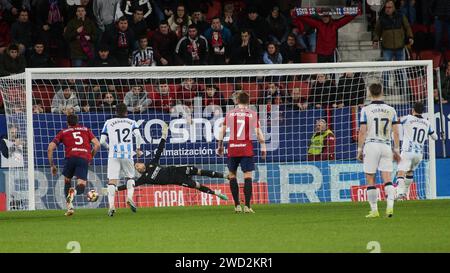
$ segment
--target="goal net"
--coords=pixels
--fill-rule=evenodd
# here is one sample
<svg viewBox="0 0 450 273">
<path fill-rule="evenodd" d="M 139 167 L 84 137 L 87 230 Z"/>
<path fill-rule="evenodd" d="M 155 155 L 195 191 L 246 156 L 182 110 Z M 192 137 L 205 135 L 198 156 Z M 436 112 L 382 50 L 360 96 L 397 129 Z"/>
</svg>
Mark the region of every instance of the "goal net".
<svg viewBox="0 0 450 273">
<path fill-rule="evenodd" d="M 59 169 L 57 176 L 52 176 L 47 158 L 47 147 L 59 130 L 66 128 L 66 113 L 75 112 L 79 117 L 80 123 L 90 128 L 98 138 L 105 121 L 115 116 L 115 104 L 125 101 L 129 108 L 129 117 L 137 121 L 145 142 L 143 161 L 151 160 L 160 140 L 162 122 L 169 124 L 169 136 L 160 165 L 194 165 L 200 168 L 227 173 L 227 158 L 216 155 L 217 137 L 227 111 L 234 108 L 236 91 L 246 91 L 250 96 L 251 107 L 257 110 L 269 153 L 264 161 L 260 156 L 259 144 L 255 141 L 255 170 L 253 174 L 253 204 L 354 201 L 365 201 L 365 181 L 361 162 L 356 161 L 359 112 L 363 104 L 371 103 L 366 91 L 370 83 L 383 83 L 386 102 L 394 107 L 400 116 L 410 114 L 413 102 L 422 101 L 426 106 L 426 116 L 434 123 L 432 66 L 430 61 L 408 62 L 374 62 L 352 63 L 231 66 L 158 67 L 29 69 L 23 74 L 0 79 L 0 90 L 5 104 L 10 154 L 6 183 L 8 209 L 65 209 L 63 168 L 64 162 L 64 150 L 61 144 L 54 157 Z M 195 190 L 174 185 L 164 186 L 156 185 L 137 187 L 135 193 L 135 201 L 139 207 L 206 205 L 233 205 L 228 181 L 196 176 L 195 180 L 230 196 L 227 202 Z M 414 174 L 414 182 L 409 195 L 410 200 L 434 198 L 436 192 L 435 181 L 434 144 L 431 140 L 426 146 L 424 159 Z M 107 182 L 107 152 L 103 147 L 89 166 L 88 189 L 96 189 L 99 193 Z M 85 196 L 76 196 L 75 207 L 107 207 L 107 197 L 102 195 L 97 202 L 87 202 Z M 125 192 L 116 195 L 116 207 L 125 207 Z M 239 168 L 237 181 L 243 186 L 244 178 Z M 380 199 L 385 196 L 380 184 Z"/>
</svg>

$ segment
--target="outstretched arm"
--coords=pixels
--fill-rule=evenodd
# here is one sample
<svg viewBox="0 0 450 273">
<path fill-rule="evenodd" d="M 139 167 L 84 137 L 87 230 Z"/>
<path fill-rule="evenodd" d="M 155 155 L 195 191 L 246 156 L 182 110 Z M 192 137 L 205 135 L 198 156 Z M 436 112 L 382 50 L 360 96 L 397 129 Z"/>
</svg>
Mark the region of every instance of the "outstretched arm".
<svg viewBox="0 0 450 273">
<path fill-rule="evenodd" d="M 163 151 L 164 151 L 166 142 L 166 139 L 168 135 L 168 126 L 165 122 L 162 127 L 162 136 L 157 150 L 150 164 L 153 165 L 158 165 L 159 163 L 159 161 Z"/>
</svg>

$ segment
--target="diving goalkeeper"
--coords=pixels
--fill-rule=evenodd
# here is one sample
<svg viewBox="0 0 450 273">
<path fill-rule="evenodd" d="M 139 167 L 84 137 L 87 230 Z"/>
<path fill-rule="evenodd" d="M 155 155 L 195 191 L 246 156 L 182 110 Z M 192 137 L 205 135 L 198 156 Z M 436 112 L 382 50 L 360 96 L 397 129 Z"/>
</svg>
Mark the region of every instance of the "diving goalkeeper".
<svg viewBox="0 0 450 273">
<path fill-rule="evenodd" d="M 168 128 L 167 124 L 164 124 L 162 130 L 162 137 L 153 159 L 148 164 L 140 163 L 135 163 L 135 169 L 143 175 L 135 181 L 135 187 L 145 184 L 158 185 L 178 185 L 190 188 L 194 188 L 200 191 L 217 196 L 223 200 L 228 200 L 228 197 L 224 194 L 213 190 L 193 180 L 192 176 L 198 175 L 199 176 L 205 176 L 213 178 L 223 178 L 228 179 L 228 177 L 222 173 L 213 171 L 199 169 L 194 166 L 160 166 L 159 161 L 162 153 L 165 147 L 166 140 L 168 133 Z M 126 190 L 127 186 L 123 185 L 118 187 L 118 191 Z"/>
</svg>

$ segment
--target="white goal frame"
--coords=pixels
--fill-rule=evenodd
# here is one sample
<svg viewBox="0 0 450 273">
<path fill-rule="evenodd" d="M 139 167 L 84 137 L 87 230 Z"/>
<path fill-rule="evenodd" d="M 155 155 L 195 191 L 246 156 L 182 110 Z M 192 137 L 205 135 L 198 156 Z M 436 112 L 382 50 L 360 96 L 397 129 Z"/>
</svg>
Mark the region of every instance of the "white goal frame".
<svg viewBox="0 0 450 273">
<path fill-rule="evenodd" d="M 242 76 L 242 74 L 236 72 L 251 71 L 251 76 L 265 76 L 268 70 L 273 75 L 286 75 L 314 73 L 320 71 L 324 73 L 341 73 L 336 70 L 345 68 L 347 72 L 371 72 L 375 68 L 383 67 L 393 69 L 418 65 L 426 67 L 428 100 L 427 99 L 428 116 L 433 127 L 436 128 L 436 122 L 434 116 L 433 85 L 433 65 L 431 60 L 421 60 L 419 61 L 371 62 L 332 63 L 296 64 L 270 65 L 235 65 L 213 66 L 178 66 L 164 67 L 160 66 L 154 67 L 112 67 L 90 68 L 27 68 L 25 72 L 26 96 L 27 134 L 27 156 L 28 162 L 24 165 L 28 167 L 28 186 L 29 210 L 35 210 L 35 206 L 34 143 L 34 135 L 32 105 L 32 82 L 34 74 L 48 74 L 50 79 L 52 74 L 67 73 L 73 73 L 74 79 L 77 79 L 77 73 L 91 74 L 93 79 L 97 78 L 95 73 L 101 72 L 104 73 L 111 72 L 115 73 L 120 72 L 124 72 L 128 74 L 131 72 L 149 73 L 150 74 L 157 73 L 162 76 L 166 72 L 180 72 L 187 75 L 192 72 L 197 77 L 206 77 L 210 76 L 212 71 L 223 77 Z M 427 191 L 427 199 L 436 199 L 436 172 L 435 141 L 429 141 L 429 175 L 430 181 L 426 184 L 430 187 Z"/>
</svg>

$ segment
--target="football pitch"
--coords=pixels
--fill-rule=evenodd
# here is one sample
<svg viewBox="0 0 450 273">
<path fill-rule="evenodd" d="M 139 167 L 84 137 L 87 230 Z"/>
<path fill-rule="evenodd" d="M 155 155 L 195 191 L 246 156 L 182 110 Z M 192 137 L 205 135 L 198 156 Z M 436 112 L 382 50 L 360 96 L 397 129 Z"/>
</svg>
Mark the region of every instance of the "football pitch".
<svg viewBox="0 0 450 273">
<path fill-rule="evenodd" d="M 355 252 L 366 253 L 371 252 L 372 244 L 378 244 L 380 252 L 450 252 L 450 200 L 416 201 L 396 202 L 394 218 L 384 218 L 385 202 L 379 202 L 380 218 L 365 219 L 368 209 L 368 203 L 330 203 L 254 205 L 255 214 L 234 214 L 232 206 L 212 207 L 141 208 L 134 214 L 128 209 L 119 209 L 113 218 L 107 217 L 107 209 L 77 209 L 73 217 L 65 217 L 63 210 L 23 212 L 0 212 L 0 252 L 70 252 L 70 242 L 74 241 L 79 243 L 81 252 L 145 252 L 168 253 L 174 252 L 203 253 L 224 253 L 240 252 L 246 253 L 309 252 Z"/>
</svg>

